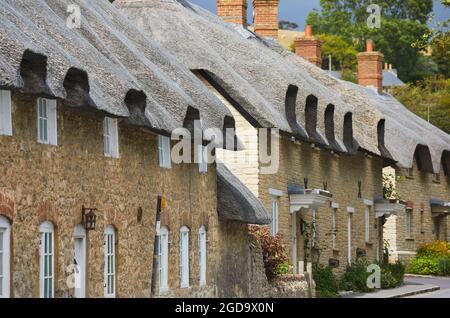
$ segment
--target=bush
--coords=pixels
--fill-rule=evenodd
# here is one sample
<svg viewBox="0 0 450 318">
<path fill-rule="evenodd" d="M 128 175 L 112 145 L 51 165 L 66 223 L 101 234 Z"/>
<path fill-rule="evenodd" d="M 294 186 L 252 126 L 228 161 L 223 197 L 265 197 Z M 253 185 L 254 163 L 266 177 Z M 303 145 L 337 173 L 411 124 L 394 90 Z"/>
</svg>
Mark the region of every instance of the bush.
<svg viewBox="0 0 450 318">
<path fill-rule="evenodd" d="M 249 232 L 252 237 L 261 245 L 266 273 L 267 279 L 272 279 L 281 274 L 285 274 L 287 266 L 289 269 L 288 259 L 283 238 L 281 234 L 277 234 L 276 236 L 272 236 L 268 228 L 254 225 L 249 226 Z"/>
<path fill-rule="evenodd" d="M 407 269 L 408 273 L 427 275 L 438 275 L 439 273 L 439 265 L 438 258 L 434 257 L 422 256 L 423 257 L 418 257 L 411 260 Z"/>
<path fill-rule="evenodd" d="M 390 289 L 399 286 L 399 282 L 398 281 L 394 276 L 392 272 L 387 268 L 381 268 L 381 288 L 384 289 Z"/>
<path fill-rule="evenodd" d="M 292 268 L 292 267 L 288 261 L 281 263 L 276 266 L 275 270 L 275 274 L 278 275 L 288 274 Z"/>
<path fill-rule="evenodd" d="M 316 289 L 320 298 L 334 298 L 339 297 L 338 290 L 338 286 L 336 278 L 332 270 L 329 266 L 325 266 L 316 264 L 313 267 L 313 277 L 316 285 Z"/>
<path fill-rule="evenodd" d="M 440 241 L 436 240 L 428 244 L 422 245 L 417 251 L 417 258 L 424 257 L 437 257 L 435 258 L 444 257 L 450 257 L 450 243 L 444 242 L 446 241 Z"/>
<path fill-rule="evenodd" d="M 443 276 L 448 276 L 450 273 L 450 258 L 448 257 L 441 257 L 438 262 L 438 266 L 439 274 Z"/>
<path fill-rule="evenodd" d="M 367 271 L 368 264 L 366 260 L 362 258 L 360 258 L 349 266 L 347 266 L 346 272 L 342 276 L 339 283 L 340 290 L 350 290 L 360 292 L 369 292 L 374 290 L 370 289 L 367 285 L 367 280 L 370 275 Z"/>
<path fill-rule="evenodd" d="M 383 278 L 383 269 L 391 273 L 396 282 L 394 287 L 396 287 L 402 285 L 404 281 L 404 277 L 406 268 L 401 262 L 397 261 L 396 263 L 392 264 L 384 264 L 380 267 L 382 267 L 382 280 Z M 383 285 L 382 288 L 384 288 Z"/>
</svg>

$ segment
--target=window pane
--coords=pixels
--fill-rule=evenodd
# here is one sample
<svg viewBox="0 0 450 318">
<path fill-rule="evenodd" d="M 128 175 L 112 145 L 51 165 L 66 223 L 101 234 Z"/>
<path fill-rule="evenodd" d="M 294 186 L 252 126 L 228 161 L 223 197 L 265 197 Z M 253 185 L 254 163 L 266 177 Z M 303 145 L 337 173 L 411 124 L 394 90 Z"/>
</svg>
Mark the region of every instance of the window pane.
<svg viewBox="0 0 450 318">
<path fill-rule="evenodd" d="M 3 276 L 4 274 L 4 267 L 3 269 L 4 261 L 5 261 L 4 258 L 4 253 L 2 252 L 0 252 L 0 276 Z"/>
<path fill-rule="evenodd" d="M 3 296 L 3 277 L 0 276 L 0 296 Z"/>
<path fill-rule="evenodd" d="M 4 232 L 2 231 L 0 231 L 0 252 L 3 251 L 3 238 Z"/>
</svg>

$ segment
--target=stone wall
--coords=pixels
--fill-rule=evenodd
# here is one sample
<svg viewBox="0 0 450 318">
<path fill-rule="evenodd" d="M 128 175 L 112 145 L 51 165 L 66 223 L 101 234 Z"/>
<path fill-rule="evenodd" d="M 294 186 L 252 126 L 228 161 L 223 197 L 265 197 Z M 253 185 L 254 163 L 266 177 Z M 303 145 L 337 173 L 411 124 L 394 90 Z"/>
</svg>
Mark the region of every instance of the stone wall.
<svg viewBox="0 0 450 318">
<path fill-rule="evenodd" d="M 150 297 L 155 212 L 157 196 L 163 193 L 167 200 L 167 208 L 163 211 L 162 224 L 170 228 L 169 271 L 169 296 L 214 295 L 218 254 L 218 222 L 216 208 L 216 174 L 214 166 L 210 165 L 208 174 L 199 174 L 197 164 L 173 165 L 171 170 L 159 168 L 158 159 L 157 136 L 135 128 L 119 127 L 120 159 L 106 158 L 103 153 L 103 118 L 93 113 L 83 113 L 61 108 L 58 101 L 58 147 L 40 144 L 36 140 L 36 98 L 13 93 L 13 137 L 0 136 L 0 146 L 2 157 L 0 188 L 2 202 L 0 212 L 12 221 L 11 281 L 13 297 L 39 297 L 39 224 L 47 219 L 55 225 L 55 297 L 73 297 L 73 289 L 68 288 L 66 268 L 73 262 L 73 231 L 75 226 L 80 223 L 82 206 L 97 208 L 97 228 L 87 234 L 87 297 L 104 297 L 103 270 L 104 265 L 103 232 L 106 225 L 113 225 L 116 229 L 117 281 L 117 297 Z M 179 246 L 179 228 L 186 224 L 190 229 L 190 275 L 191 289 L 180 289 Z M 198 231 L 201 225 L 207 226 L 207 287 L 199 289 L 198 248 Z M 141 223 L 137 219 L 138 208 L 142 208 L 143 214 Z"/>
<path fill-rule="evenodd" d="M 402 200 L 407 201 L 412 208 L 412 231 L 411 235 L 407 235 L 406 220 L 406 210 L 401 212 L 399 215 L 388 218 L 384 230 L 386 237 L 389 241 L 392 262 L 398 259 L 406 261 L 415 255 L 416 250 L 419 246 L 438 238 L 435 229 L 434 222 L 436 222 L 441 234 L 439 238 L 443 240 L 450 240 L 448 221 L 445 217 L 435 220 L 431 211 L 430 200 L 432 198 L 438 199 L 448 202 L 450 195 L 450 178 L 444 174 L 442 168 L 438 178 L 432 174 L 419 171 L 416 162 L 414 163 L 412 175 L 406 170 L 401 169 L 389 170 L 397 176 L 395 187 L 397 193 Z"/>
<path fill-rule="evenodd" d="M 347 207 L 353 207 L 355 211 L 352 217 L 352 259 L 356 259 L 356 248 L 365 249 L 368 260 L 374 260 L 377 256 L 377 248 L 382 240 L 381 234 L 377 243 L 377 233 L 375 212 L 373 206 L 370 211 L 370 242 L 365 244 L 364 229 L 365 224 L 364 213 L 365 206 L 364 199 L 371 200 L 375 197 L 382 194 L 382 158 L 365 156 L 361 153 L 354 155 L 334 155 L 325 150 L 312 149 L 310 144 L 304 143 L 298 144 L 283 136 L 280 143 L 280 171 L 274 175 L 260 175 L 260 181 L 259 196 L 269 211 L 271 211 L 273 196 L 269 193 L 269 189 L 276 189 L 282 191 L 283 195 L 278 199 L 279 209 L 279 231 L 287 241 L 290 252 L 292 241 L 292 225 L 289 198 L 287 186 L 289 182 L 304 186 L 304 178 L 308 178 L 308 188 L 315 188 L 324 189 L 324 182 L 333 196 L 331 201 L 340 205 L 337 211 L 337 249 L 333 250 L 331 233 L 332 225 L 331 213 L 332 209 L 328 203 L 316 211 L 316 239 L 320 263 L 327 264 L 330 258 L 339 259 L 340 266 L 335 271 L 339 273 L 346 269 L 347 262 L 347 222 L 348 216 Z M 297 216 L 297 254 L 298 260 L 304 260 L 303 240 L 299 226 L 301 218 L 311 223 L 311 211 L 306 211 Z M 361 193 L 361 198 L 358 197 L 358 181 L 362 182 Z"/>
</svg>

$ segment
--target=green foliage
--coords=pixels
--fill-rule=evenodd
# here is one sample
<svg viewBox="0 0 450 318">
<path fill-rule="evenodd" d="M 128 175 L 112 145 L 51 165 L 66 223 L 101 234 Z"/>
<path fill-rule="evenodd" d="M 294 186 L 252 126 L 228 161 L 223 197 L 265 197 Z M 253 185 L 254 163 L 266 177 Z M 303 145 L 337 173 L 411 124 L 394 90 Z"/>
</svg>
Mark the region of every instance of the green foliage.
<svg viewBox="0 0 450 318">
<path fill-rule="evenodd" d="M 403 284 L 405 271 L 406 269 L 404 265 L 400 262 L 397 262 L 393 264 L 381 264 L 381 288 L 384 289 L 394 288 L 399 286 Z"/>
<path fill-rule="evenodd" d="M 432 242 L 421 246 L 420 246 L 417 251 L 417 257 L 450 257 L 450 243 L 443 241 L 436 240 Z"/>
<path fill-rule="evenodd" d="M 267 279 L 272 279 L 281 274 L 286 270 L 288 259 L 283 238 L 281 234 L 277 234 L 276 236 L 272 236 L 268 228 L 260 226 L 253 225 L 249 227 L 249 233 L 261 246 L 263 254 L 263 259 L 265 267 Z"/>
<path fill-rule="evenodd" d="M 298 28 L 298 24 L 297 24 L 293 22 L 284 20 L 280 20 L 279 23 L 279 29 L 286 30 L 294 30 Z"/>
<path fill-rule="evenodd" d="M 396 191 L 395 186 L 395 182 L 393 181 L 397 179 L 395 175 L 386 173 L 387 174 L 383 174 L 383 197 L 386 199 L 394 199 L 399 201 L 400 197 Z"/>
<path fill-rule="evenodd" d="M 450 133 L 450 121 L 447 119 L 450 118 L 450 79 L 444 79 L 438 78 L 434 79 L 430 78 L 415 84 L 411 84 L 404 86 L 400 86 L 392 88 L 391 93 L 396 98 L 410 110 L 427 121 L 428 117 L 428 109 L 429 111 L 430 123 L 441 129 L 446 133 Z"/>
<path fill-rule="evenodd" d="M 276 266 L 275 271 L 276 275 L 282 275 L 287 274 L 291 271 L 292 267 L 288 261 L 281 263 Z"/>
<path fill-rule="evenodd" d="M 351 0 L 321 0 L 322 12 L 312 11 L 307 18 L 307 24 L 312 24 L 317 33 L 337 35 L 358 51 L 363 51 L 366 39 L 370 38 L 375 41 L 377 49 L 385 54 L 385 61 L 396 66 L 399 73 L 399 77 L 406 81 L 415 81 L 423 79 L 423 69 L 418 71 L 417 66 L 420 55 L 421 48 L 412 45 L 429 31 L 426 23 L 432 11 L 432 0 L 412 0 L 408 1 L 380 0 L 375 3 L 382 7 L 381 29 L 369 29 L 366 22 L 369 15 L 365 10 L 374 1 L 368 0 L 355 1 Z"/>
<path fill-rule="evenodd" d="M 334 298 L 339 297 L 338 290 L 338 285 L 337 280 L 332 270 L 329 266 L 325 266 L 316 264 L 313 267 L 313 274 L 314 280 L 316 284 L 316 289 L 318 293 L 320 298 Z"/>
<path fill-rule="evenodd" d="M 439 260 L 438 264 L 439 274 L 443 276 L 449 276 L 450 274 L 450 258 L 448 257 L 441 257 Z"/>
<path fill-rule="evenodd" d="M 355 262 L 348 266 L 345 272 L 342 276 L 339 282 L 339 286 L 341 290 L 348 290 L 360 292 L 369 292 L 374 291 L 367 286 L 367 280 L 370 275 L 367 271 L 368 262 L 363 258 L 358 258 Z"/>
<path fill-rule="evenodd" d="M 438 258 L 434 257 L 430 257 L 424 256 L 425 257 L 420 257 L 412 259 L 409 264 L 407 268 L 407 273 L 426 275 L 439 275 Z"/>
<path fill-rule="evenodd" d="M 349 70 L 355 72 L 357 65 L 357 51 L 354 46 L 350 45 L 342 38 L 336 35 L 330 35 L 322 34 L 317 37 L 323 41 L 322 50 L 322 55 L 323 65 L 325 69 L 329 69 L 329 55 L 333 56 L 332 57 L 332 70 Z"/>
<path fill-rule="evenodd" d="M 447 32 L 442 32 L 433 38 L 431 42 L 431 53 L 432 51 L 431 59 L 437 64 L 439 74 L 441 74 L 446 78 L 450 78 L 450 31 L 445 31 Z"/>
</svg>

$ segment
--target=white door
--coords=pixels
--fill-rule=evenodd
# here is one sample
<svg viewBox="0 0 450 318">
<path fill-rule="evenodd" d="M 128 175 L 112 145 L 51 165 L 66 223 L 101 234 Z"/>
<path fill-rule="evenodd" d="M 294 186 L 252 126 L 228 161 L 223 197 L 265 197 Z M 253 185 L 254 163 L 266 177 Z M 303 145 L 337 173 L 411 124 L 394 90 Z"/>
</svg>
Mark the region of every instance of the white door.
<svg viewBox="0 0 450 318">
<path fill-rule="evenodd" d="M 297 264 L 297 225 L 296 227 L 297 219 L 297 213 L 295 212 L 291 214 L 292 230 L 291 236 L 292 240 L 292 253 L 293 271 L 296 275 L 299 271 Z"/>
<path fill-rule="evenodd" d="M 85 298 L 86 296 L 86 243 L 86 234 L 85 229 L 81 226 L 77 226 L 75 230 L 74 237 L 74 264 L 76 265 L 75 270 L 75 298 Z"/>
<path fill-rule="evenodd" d="M 351 243 L 352 237 L 352 215 L 350 212 L 348 215 L 348 252 L 348 263 L 351 264 L 352 258 L 352 241 Z"/>
</svg>

